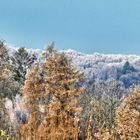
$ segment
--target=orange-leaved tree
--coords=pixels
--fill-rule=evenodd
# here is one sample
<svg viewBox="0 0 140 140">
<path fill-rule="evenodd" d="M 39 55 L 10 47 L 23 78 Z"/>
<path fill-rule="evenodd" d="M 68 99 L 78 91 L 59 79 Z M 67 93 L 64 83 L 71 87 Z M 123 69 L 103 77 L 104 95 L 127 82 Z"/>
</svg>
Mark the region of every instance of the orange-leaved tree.
<svg viewBox="0 0 140 140">
<path fill-rule="evenodd" d="M 28 112 L 28 122 L 26 124 L 22 124 L 19 126 L 19 130 L 17 134 L 17 138 L 22 139 L 20 138 L 28 139 L 36 139 L 34 140 L 38 139 L 37 130 L 41 121 L 42 120 L 40 120 L 43 113 L 42 111 L 41 113 L 40 105 L 42 105 L 41 103 L 41 99 L 44 98 L 45 88 L 45 83 L 43 75 L 43 71 L 42 66 L 37 65 L 29 71 L 28 74 L 27 80 L 25 81 L 25 85 L 23 89 L 23 97 L 24 99 L 23 106 Z"/>
<path fill-rule="evenodd" d="M 70 139 L 77 140 L 80 132 L 79 123 L 79 117 L 81 110 L 81 109 L 78 104 L 79 97 L 84 91 L 85 90 L 81 87 L 81 83 L 83 78 L 83 74 L 81 73 L 72 66 L 71 63 L 70 59 L 63 53 L 59 53 L 55 51 L 54 50 L 53 48 L 49 47 L 47 52 L 47 60 L 45 65 L 46 71 L 47 69 L 46 84 L 46 94 L 49 98 L 50 99 L 45 108 L 46 115 L 38 131 L 41 137 L 47 140 L 61 140 L 59 139 L 65 140 Z"/>
<path fill-rule="evenodd" d="M 136 89 L 133 89 L 132 93 L 126 98 L 117 110 L 116 113 L 116 124 L 117 122 L 116 130 L 122 140 L 124 139 L 124 140 L 128 139 L 126 140 L 139 140 L 140 138 L 140 90 L 135 88 Z"/>
</svg>

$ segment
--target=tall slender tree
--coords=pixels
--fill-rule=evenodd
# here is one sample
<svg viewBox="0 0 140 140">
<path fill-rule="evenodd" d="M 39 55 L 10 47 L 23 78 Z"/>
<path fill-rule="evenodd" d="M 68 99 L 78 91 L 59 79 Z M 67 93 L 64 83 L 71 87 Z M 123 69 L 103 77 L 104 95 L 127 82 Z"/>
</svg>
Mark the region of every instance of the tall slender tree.
<svg viewBox="0 0 140 140">
<path fill-rule="evenodd" d="M 70 61 L 67 57 L 66 55 L 58 53 L 52 49 L 51 51 L 49 47 L 49 53 L 45 66 L 47 71 L 46 84 L 46 95 L 50 97 L 50 102 L 46 105 L 45 110 L 46 114 L 44 120 L 39 128 L 40 133 L 41 137 L 47 140 L 54 140 L 61 139 L 65 140 L 66 139 L 70 139 L 77 140 L 80 132 L 79 126 L 78 121 L 79 123 L 79 117 L 81 109 L 78 104 L 78 98 L 84 91 L 84 89 L 80 87 L 78 83 L 80 82 L 82 75 L 81 73 L 72 66 Z"/>
<path fill-rule="evenodd" d="M 38 138 L 37 131 L 39 124 L 40 126 L 41 121 L 42 120 L 40 120 L 43 114 L 40 109 L 40 105 L 42 105 L 41 99 L 44 98 L 45 98 L 45 81 L 43 75 L 43 69 L 38 65 L 37 65 L 29 71 L 27 79 L 25 82 L 25 85 L 23 89 L 23 96 L 25 99 L 25 101 L 23 103 L 24 108 L 28 110 L 28 121 L 24 123 L 26 124 L 21 124 L 19 130 L 17 134 L 17 137 L 18 139 L 20 135 L 20 138 L 29 139 L 33 139 L 33 140 Z"/>
<path fill-rule="evenodd" d="M 19 89 L 18 87 L 18 83 L 14 80 L 12 71 L 12 67 L 10 63 L 9 57 L 8 50 L 5 44 L 3 43 L 5 42 L 0 42 L 0 75 L 1 73 L 0 78 L 0 96 L 4 97 L 4 98 L 6 97 L 12 99 L 13 99 L 14 95 L 15 96 Z"/>
<path fill-rule="evenodd" d="M 4 42 L 5 41 L 0 41 L 0 63 L 1 61 L 0 66 L 1 66 L 5 64 L 8 64 L 9 63 L 9 59 L 8 50 Z"/>
</svg>

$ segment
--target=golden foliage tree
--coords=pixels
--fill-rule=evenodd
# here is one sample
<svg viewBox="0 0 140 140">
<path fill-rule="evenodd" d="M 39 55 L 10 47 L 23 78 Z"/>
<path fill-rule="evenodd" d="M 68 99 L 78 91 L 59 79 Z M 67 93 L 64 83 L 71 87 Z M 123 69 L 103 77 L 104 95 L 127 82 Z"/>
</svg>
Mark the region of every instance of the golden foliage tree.
<svg viewBox="0 0 140 140">
<path fill-rule="evenodd" d="M 23 89 L 23 96 L 25 100 L 23 104 L 28 111 L 28 122 L 25 124 L 21 124 L 19 128 L 20 131 L 17 134 L 17 138 L 30 139 L 36 140 L 40 139 L 47 140 L 61 140 L 61 139 L 65 140 L 70 139 L 77 140 L 80 132 L 79 124 L 79 117 L 81 110 L 78 104 L 78 100 L 80 95 L 85 91 L 80 85 L 83 75 L 72 66 L 69 59 L 63 54 L 58 53 L 49 47 L 47 54 L 47 58 L 46 63 L 40 66 L 36 66 L 29 71 L 28 74 L 27 80 L 25 81 L 25 85 Z"/>
<path fill-rule="evenodd" d="M 21 124 L 20 128 L 20 132 L 17 133 L 17 136 L 18 138 L 21 137 L 25 139 L 31 139 L 35 140 L 39 137 L 37 135 L 37 131 L 40 121 L 41 120 L 39 120 L 42 114 L 42 112 L 40 110 L 40 103 L 41 99 L 44 95 L 45 91 L 44 79 L 42 74 L 42 70 L 41 66 L 36 66 L 29 71 L 27 80 L 25 81 L 25 85 L 23 91 L 23 97 L 25 98 L 25 102 L 23 104 L 25 109 L 26 108 L 28 111 L 28 123 L 26 124 Z"/>
<path fill-rule="evenodd" d="M 47 72 L 46 83 L 46 95 L 49 96 L 50 100 L 46 106 L 45 108 L 46 114 L 46 115 L 39 129 L 39 133 L 41 137 L 47 140 L 58 140 L 63 139 L 61 140 L 66 140 L 70 139 L 77 140 L 80 132 L 79 125 L 79 117 L 81 110 L 81 109 L 78 105 L 78 98 L 84 91 L 84 89 L 80 87 L 79 83 L 82 78 L 82 74 L 78 71 L 72 66 L 70 61 L 66 56 L 66 55 L 55 52 L 50 46 L 47 60 L 45 65 L 46 67 Z"/>
<path fill-rule="evenodd" d="M 134 89 L 132 92 L 132 94 L 124 100 L 120 107 L 117 109 L 116 114 L 116 122 L 117 124 L 116 129 L 118 134 L 119 134 L 121 139 L 124 140 L 139 140 L 140 138 L 140 90 Z"/>
</svg>

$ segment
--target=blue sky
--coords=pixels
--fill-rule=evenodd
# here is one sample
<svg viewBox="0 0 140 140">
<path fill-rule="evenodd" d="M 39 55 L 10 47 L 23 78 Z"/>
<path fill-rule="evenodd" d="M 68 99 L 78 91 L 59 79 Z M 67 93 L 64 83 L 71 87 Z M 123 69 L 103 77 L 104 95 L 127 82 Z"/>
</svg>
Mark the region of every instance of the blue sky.
<svg viewBox="0 0 140 140">
<path fill-rule="evenodd" d="M 111 53 L 134 54 L 140 54 L 140 0 L 0 0 L 0 39 L 5 39 L 7 42 L 16 46 L 25 46 L 29 48 L 39 48 L 43 49 L 45 45 L 52 41 L 55 41 L 56 47 L 58 49 L 74 49 L 82 52 L 89 53 L 97 52 L 104 53 Z"/>
</svg>

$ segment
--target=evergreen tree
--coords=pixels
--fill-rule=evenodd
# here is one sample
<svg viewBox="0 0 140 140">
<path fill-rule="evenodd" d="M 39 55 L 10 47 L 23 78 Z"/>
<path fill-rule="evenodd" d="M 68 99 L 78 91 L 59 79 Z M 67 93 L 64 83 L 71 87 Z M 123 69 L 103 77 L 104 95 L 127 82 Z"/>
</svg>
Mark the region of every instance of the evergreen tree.
<svg viewBox="0 0 140 140">
<path fill-rule="evenodd" d="M 12 64 L 13 66 L 14 78 L 17 82 L 18 81 L 22 88 L 22 86 L 23 86 L 26 79 L 26 75 L 27 71 L 32 65 L 36 59 L 35 55 L 33 54 L 29 54 L 27 50 L 23 47 L 20 48 L 15 52 L 11 58 Z"/>
<path fill-rule="evenodd" d="M 123 67 L 122 72 L 124 74 L 128 73 L 133 72 L 135 71 L 134 67 L 130 65 L 131 64 L 127 61 L 126 61 Z"/>
</svg>

